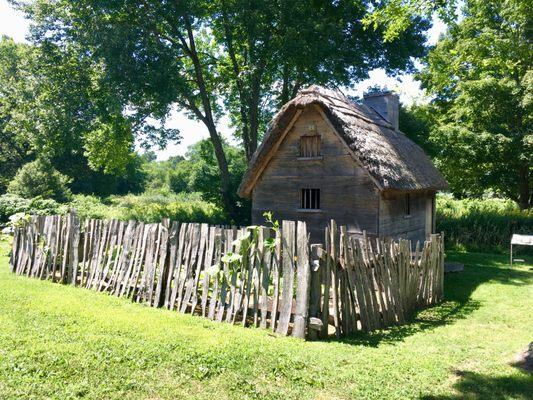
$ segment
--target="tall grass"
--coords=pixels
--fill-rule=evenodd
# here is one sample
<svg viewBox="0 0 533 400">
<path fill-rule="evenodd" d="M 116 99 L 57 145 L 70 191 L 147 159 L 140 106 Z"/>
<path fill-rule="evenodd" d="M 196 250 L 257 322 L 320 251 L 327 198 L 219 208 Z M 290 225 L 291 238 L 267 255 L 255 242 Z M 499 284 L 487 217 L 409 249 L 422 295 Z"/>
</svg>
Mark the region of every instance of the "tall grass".
<svg viewBox="0 0 533 400">
<path fill-rule="evenodd" d="M 508 251 L 510 240 L 512 233 L 533 234 L 533 210 L 521 211 L 515 203 L 510 200 L 498 199 L 467 199 L 457 200 L 447 195 L 437 196 L 437 232 L 444 232 L 447 247 L 459 250 L 468 250 L 498 252 Z"/>
<path fill-rule="evenodd" d="M 164 218 L 184 222 L 193 222 L 217 224 L 224 224 L 226 220 L 226 214 L 214 205 L 201 199 L 199 194 L 146 193 L 138 195 L 112 196 L 104 200 L 91 196 L 76 196 L 70 204 L 77 212 L 81 218 L 93 218 L 129 220 L 136 220 L 149 223 L 159 222 Z"/>
<path fill-rule="evenodd" d="M 0 196 L 0 225 L 6 223 L 11 215 L 18 213 L 37 214 L 41 215 L 50 214 L 63 214 L 74 208 L 81 219 L 90 218 L 105 219 L 136 220 L 149 223 L 159 222 L 164 218 L 184 222 L 195 222 L 217 224 L 225 224 L 227 220 L 226 214 L 213 204 L 202 200 L 199 194 L 195 193 L 182 194 L 164 193 L 146 193 L 139 195 L 113 196 L 103 199 L 95 196 L 85 195 L 75 195 L 69 203 L 58 203 L 54 200 L 37 198 L 33 199 L 25 199 L 18 196 L 9 194 Z"/>
</svg>

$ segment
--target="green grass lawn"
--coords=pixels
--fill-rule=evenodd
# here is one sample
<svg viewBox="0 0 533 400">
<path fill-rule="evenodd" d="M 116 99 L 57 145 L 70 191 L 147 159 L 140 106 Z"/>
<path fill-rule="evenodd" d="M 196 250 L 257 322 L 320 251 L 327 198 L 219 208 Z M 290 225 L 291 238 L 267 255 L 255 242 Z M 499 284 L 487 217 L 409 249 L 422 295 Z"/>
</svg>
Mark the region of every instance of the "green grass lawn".
<svg viewBox="0 0 533 400">
<path fill-rule="evenodd" d="M 373 334 L 361 334 L 342 341 L 308 342 L 276 336 L 265 330 L 242 328 L 145 306 L 91 291 L 13 275 L 8 271 L 7 244 L 3 240 L 0 251 L 0 399 L 85 398 L 97 399 L 262 398 L 297 399 L 399 399 L 412 398 L 435 399 L 527 399 L 533 394 L 533 377 L 512 365 L 515 357 L 533 338 L 533 264 L 521 264 L 509 269 L 506 256 L 451 253 L 447 258 L 466 263 L 465 272 L 446 276 L 445 283 L 446 302 L 418 314 L 412 324 Z"/>
</svg>

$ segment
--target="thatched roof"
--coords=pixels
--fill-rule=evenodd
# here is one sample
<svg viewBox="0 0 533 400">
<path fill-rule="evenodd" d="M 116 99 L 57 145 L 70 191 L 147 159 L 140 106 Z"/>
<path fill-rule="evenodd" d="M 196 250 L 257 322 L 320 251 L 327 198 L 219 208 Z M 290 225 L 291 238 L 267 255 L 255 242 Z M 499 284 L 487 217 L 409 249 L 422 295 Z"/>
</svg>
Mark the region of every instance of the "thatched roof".
<svg viewBox="0 0 533 400">
<path fill-rule="evenodd" d="M 238 192 L 241 197 L 249 198 L 257 179 L 272 156 L 278 141 L 283 139 L 283 135 L 288 125 L 299 110 L 312 105 L 319 106 L 339 134 L 361 164 L 375 180 L 380 190 L 422 190 L 426 189 L 437 190 L 447 188 L 447 182 L 421 148 L 402 133 L 394 130 L 390 124 L 371 108 L 361 105 L 356 105 L 339 91 L 330 90 L 319 86 L 312 86 L 299 92 L 297 96 L 283 106 L 270 123 L 263 142 L 253 155 Z"/>
</svg>

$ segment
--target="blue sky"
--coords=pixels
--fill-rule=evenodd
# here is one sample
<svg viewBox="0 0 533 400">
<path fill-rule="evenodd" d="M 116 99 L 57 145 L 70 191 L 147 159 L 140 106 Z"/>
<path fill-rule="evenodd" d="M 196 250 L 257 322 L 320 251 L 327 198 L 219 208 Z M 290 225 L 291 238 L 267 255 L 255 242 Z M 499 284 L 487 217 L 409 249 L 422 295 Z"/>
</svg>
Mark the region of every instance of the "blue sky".
<svg viewBox="0 0 533 400">
<path fill-rule="evenodd" d="M 383 70 L 377 69 L 369 72 L 370 77 L 358 83 L 353 90 L 346 91 L 348 94 L 360 96 L 369 87 L 376 85 L 384 86 L 397 92 L 400 96 L 400 100 L 405 104 L 411 104 L 418 101 L 424 101 L 425 97 L 418 84 L 411 75 L 407 74 L 395 77 L 387 76 Z M 208 136 L 207 128 L 201 123 L 187 118 L 184 114 L 174 110 L 166 124 L 170 127 L 177 128 L 182 132 L 181 144 L 171 144 L 164 150 L 156 151 L 159 161 L 175 155 L 183 155 L 186 151 L 188 146 Z M 28 31 L 29 23 L 20 12 L 13 9 L 6 0 L 0 0 L 0 33 L 12 37 L 15 41 L 23 42 Z M 428 33 L 428 44 L 435 44 L 440 34 L 444 32 L 445 26 L 441 21 L 435 18 L 431 29 Z M 228 119 L 222 119 L 219 124 L 219 130 L 227 139 L 231 138 L 232 129 L 228 125 Z"/>
</svg>

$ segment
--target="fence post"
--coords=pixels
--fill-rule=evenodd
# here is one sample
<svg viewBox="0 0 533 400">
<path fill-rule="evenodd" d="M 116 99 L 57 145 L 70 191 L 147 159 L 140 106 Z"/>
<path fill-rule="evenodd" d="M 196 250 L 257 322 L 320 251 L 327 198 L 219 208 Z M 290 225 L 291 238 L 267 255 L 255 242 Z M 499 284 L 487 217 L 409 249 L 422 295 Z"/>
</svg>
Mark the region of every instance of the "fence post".
<svg viewBox="0 0 533 400">
<path fill-rule="evenodd" d="M 278 326 L 276 332 L 283 335 L 287 335 L 290 320 L 292 304 L 293 294 L 294 269 L 295 253 L 295 221 L 282 221 L 282 263 L 283 283 L 280 308 L 280 313 Z"/>
<path fill-rule="evenodd" d="M 79 254 L 80 226 L 80 221 L 76 214 L 75 210 L 71 208 L 69 216 L 70 221 L 69 242 L 68 241 L 69 249 L 68 278 L 68 280 L 71 284 L 75 286 L 78 272 Z"/>
<path fill-rule="evenodd" d="M 320 265 L 321 261 L 320 260 L 323 250 L 322 244 L 311 244 L 311 254 L 310 265 L 311 269 L 310 286 L 309 315 L 308 337 L 310 340 L 314 340 L 318 338 L 318 335 L 321 330 L 323 325 L 320 317 L 321 285 L 320 277 L 322 273 Z"/>
<path fill-rule="evenodd" d="M 297 229 L 297 273 L 296 306 L 294 318 L 294 324 L 292 334 L 292 336 L 300 338 L 305 338 L 305 334 L 307 323 L 309 309 L 310 281 L 311 270 L 309 260 L 309 239 L 308 239 L 306 223 L 298 220 Z"/>
</svg>

